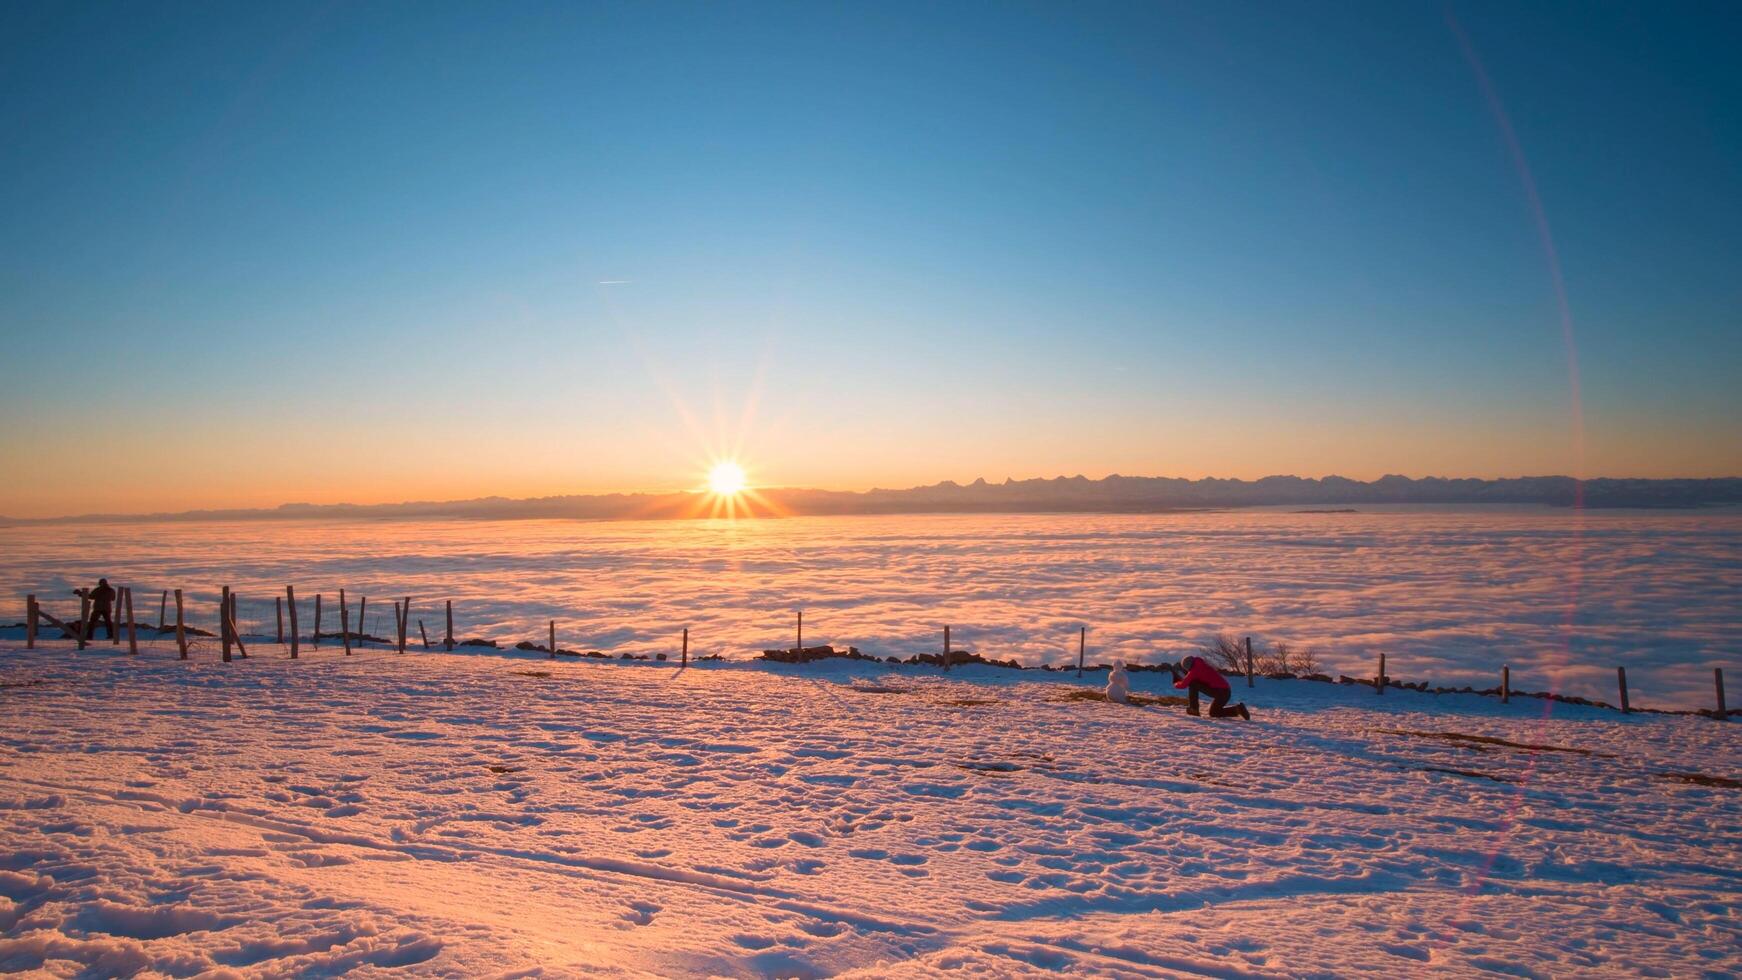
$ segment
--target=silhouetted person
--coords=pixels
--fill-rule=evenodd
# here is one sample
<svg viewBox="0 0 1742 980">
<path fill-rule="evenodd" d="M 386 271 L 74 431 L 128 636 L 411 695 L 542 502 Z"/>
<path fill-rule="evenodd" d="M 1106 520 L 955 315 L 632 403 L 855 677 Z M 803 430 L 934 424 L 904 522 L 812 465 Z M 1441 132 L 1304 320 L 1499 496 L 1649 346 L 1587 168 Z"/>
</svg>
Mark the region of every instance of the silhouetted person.
<svg viewBox="0 0 1742 980">
<path fill-rule="evenodd" d="M 1174 676 L 1174 688 L 1188 690 L 1188 715 L 1200 716 L 1199 698 L 1201 693 L 1212 698 L 1209 715 L 1214 718 L 1239 716 L 1250 721 L 1250 714 L 1244 703 L 1239 703 L 1230 708 L 1226 706 L 1231 696 L 1231 687 L 1228 681 L 1206 661 L 1199 657 L 1187 656 L 1180 662 L 1185 671 L 1183 678 L 1179 670 L 1169 667 Z"/>
<path fill-rule="evenodd" d="M 117 592 L 101 577 L 96 587 L 89 590 L 75 590 L 76 594 L 88 596 L 91 604 L 89 617 L 83 628 L 86 639 L 93 639 L 98 621 L 103 621 L 107 627 L 109 638 L 113 640 L 116 636 L 116 628 L 111 609 Z"/>
</svg>

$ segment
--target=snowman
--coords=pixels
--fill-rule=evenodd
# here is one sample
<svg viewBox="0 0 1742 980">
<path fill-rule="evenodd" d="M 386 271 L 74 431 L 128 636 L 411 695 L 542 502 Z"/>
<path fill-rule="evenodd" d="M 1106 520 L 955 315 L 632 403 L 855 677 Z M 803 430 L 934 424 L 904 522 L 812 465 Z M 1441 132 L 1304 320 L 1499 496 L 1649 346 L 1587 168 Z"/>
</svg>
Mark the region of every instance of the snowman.
<svg viewBox="0 0 1742 980">
<path fill-rule="evenodd" d="M 1124 661 L 1116 661 L 1112 666 L 1108 676 L 1105 696 L 1108 702 L 1127 703 L 1130 689 Z"/>
</svg>

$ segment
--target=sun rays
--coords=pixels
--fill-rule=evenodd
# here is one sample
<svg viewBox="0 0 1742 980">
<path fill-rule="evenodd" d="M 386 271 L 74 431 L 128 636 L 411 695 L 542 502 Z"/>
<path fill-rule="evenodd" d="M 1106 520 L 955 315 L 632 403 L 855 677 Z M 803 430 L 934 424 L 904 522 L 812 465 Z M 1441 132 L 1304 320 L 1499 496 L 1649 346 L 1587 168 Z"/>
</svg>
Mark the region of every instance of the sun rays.
<svg viewBox="0 0 1742 980">
<path fill-rule="evenodd" d="M 715 459 L 706 471 L 706 487 L 698 496 L 699 507 L 695 516 L 719 519 L 734 519 L 741 517 L 778 516 L 778 511 L 772 502 L 751 485 L 750 478 L 743 464 L 733 458 Z"/>
</svg>

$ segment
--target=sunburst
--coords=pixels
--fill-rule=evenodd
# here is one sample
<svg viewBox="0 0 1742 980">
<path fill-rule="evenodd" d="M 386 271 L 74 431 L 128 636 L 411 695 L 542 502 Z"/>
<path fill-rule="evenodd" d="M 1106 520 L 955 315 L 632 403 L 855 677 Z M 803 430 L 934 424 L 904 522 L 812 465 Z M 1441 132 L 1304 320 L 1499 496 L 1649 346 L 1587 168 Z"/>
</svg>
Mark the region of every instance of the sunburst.
<svg viewBox="0 0 1742 980">
<path fill-rule="evenodd" d="M 708 486 L 711 493 L 719 497 L 733 498 L 741 494 L 747 489 L 748 481 L 744 468 L 734 460 L 722 460 L 714 465 L 708 475 Z"/>
</svg>

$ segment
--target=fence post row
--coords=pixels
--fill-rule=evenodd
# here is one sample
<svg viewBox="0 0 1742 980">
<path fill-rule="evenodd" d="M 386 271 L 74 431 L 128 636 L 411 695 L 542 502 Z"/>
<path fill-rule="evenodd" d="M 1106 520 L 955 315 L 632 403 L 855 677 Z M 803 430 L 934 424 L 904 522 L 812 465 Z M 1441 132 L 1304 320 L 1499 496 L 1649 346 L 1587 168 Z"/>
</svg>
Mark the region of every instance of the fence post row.
<svg viewBox="0 0 1742 980">
<path fill-rule="evenodd" d="M 219 631 L 224 662 L 232 661 L 232 644 L 244 658 L 248 657 L 236 621 L 239 596 L 227 586 L 221 586 Z M 300 635 L 294 586 L 286 586 L 284 597 L 274 597 L 278 643 L 285 643 L 284 614 L 288 606 L 290 659 L 300 658 Z M 166 630 L 167 604 L 173 590 L 176 608 L 175 634 L 179 660 L 189 659 L 183 589 L 161 590 L 157 632 Z M 137 629 L 132 587 L 124 586 L 116 588 L 116 612 L 125 612 L 129 654 L 138 654 Z M 35 593 L 26 595 L 25 649 L 36 649 L 39 619 L 43 614 Z M 92 601 L 88 591 L 81 590 L 81 616 L 73 631 L 79 650 L 85 650 L 90 640 Z M 398 652 L 407 651 L 410 617 L 410 597 L 394 602 Z M 346 656 L 351 655 L 352 635 L 346 591 L 340 589 L 341 634 Z M 1713 668 L 1717 720 L 1726 720 L 1728 715 L 1721 667 Z M 1621 712 L 1632 712 L 1625 666 L 1616 667 Z M 447 651 L 454 649 L 453 600 L 445 600 L 445 633 L 442 643 Z M 1254 686 L 1255 664 L 1250 635 L 1243 638 L 1248 687 Z M 942 666 L 947 673 L 953 660 L 952 628 L 945 624 Z M 1086 663 L 1086 625 L 1079 627 L 1077 676 L 1082 678 Z M 1380 651 L 1375 686 L 1376 694 L 1383 694 L 1387 685 L 1386 654 Z M 316 593 L 313 643 L 318 648 L 321 637 L 322 594 Z M 1510 665 L 1503 665 L 1499 692 L 1501 703 L 1510 703 Z M 796 612 L 795 652 L 803 654 L 803 610 Z M 682 628 L 680 663 L 689 665 L 690 627 Z M 548 621 L 549 657 L 554 660 L 557 654 L 555 619 Z M 359 639 L 365 632 L 364 618 L 367 596 L 360 599 L 357 627 Z M 430 642 L 422 619 L 417 622 L 423 647 L 430 650 Z M 120 644 L 118 623 L 111 643 Z"/>
<path fill-rule="evenodd" d="M 291 630 L 290 643 L 290 659 L 298 659 L 299 653 L 299 643 L 296 602 L 294 592 L 294 586 L 286 586 L 286 604 L 288 605 Z"/>
</svg>

